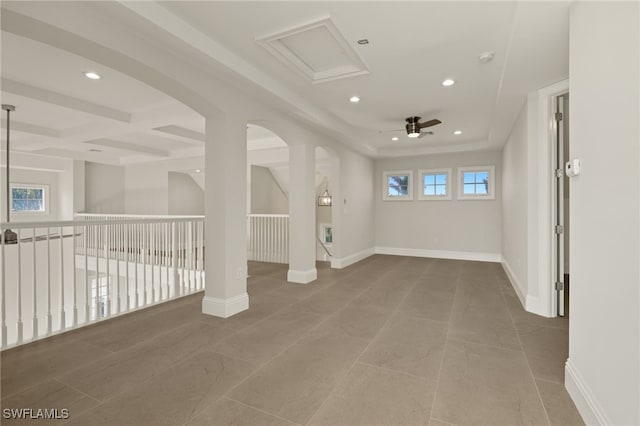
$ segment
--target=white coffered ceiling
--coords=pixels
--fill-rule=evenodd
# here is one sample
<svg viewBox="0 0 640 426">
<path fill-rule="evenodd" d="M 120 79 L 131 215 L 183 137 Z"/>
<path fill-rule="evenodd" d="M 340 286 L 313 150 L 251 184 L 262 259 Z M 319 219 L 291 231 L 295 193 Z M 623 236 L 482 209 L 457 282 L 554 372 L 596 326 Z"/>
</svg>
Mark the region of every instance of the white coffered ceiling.
<svg viewBox="0 0 640 426">
<path fill-rule="evenodd" d="M 145 26 L 144 35 L 168 46 L 197 45 L 193 34 L 202 35 L 213 45 L 226 49 L 225 57 L 213 57 L 235 73 L 237 80 L 248 79 L 290 107 L 293 115 L 304 109 L 326 114 L 337 129 L 364 135 L 359 142 L 375 157 L 462 150 L 498 149 L 503 145 L 528 92 L 568 77 L 568 2 L 308 2 L 177 1 L 159 3 L 165 25 L 159 26 L 148 11 L 158 14 L 157 5 L 123 2 L 113 6 L 114 16 L 129 16 L 118 24 L 128 26 L 143 19 L 155 25 Z M 92 148 L 102 150 L 103 161 L 118 164 L 195 155 L 203 149 L 204 120 L 192 110 L 141 82 L 76 55 L 3 31 L 2 36 L 2 102 L 17 104 L 13 137 L 17 149 L 81 158 Z M 366 74 L 313 84 L 311 80 L 282 62 L 258 42 L 266 36 L 328 18 L 367 68 Z M 439 119 L 444 123 L 430 129 L 435 133 L 416 140 L 407 138 L 403 128 L 405 117 L 414 115 Z M 281 146 L 281 142 L 257 127 L 249 130 L 250 146 L 261 149 Z M 201 56 L 194 63 L 203 64 L 202 57 L 215 56 L 215 49 L 185 49 L 183 56 Z M 302 55 L 307 62 L 335 60 L 311 49 Z M 494 52 L 494 61 L 482 65 L 477 58 L 485 50 Z M 23 13 L 37 11 L 5 1 L 2 6 Z M 104 77 L 96 82 L 86 79 L 82 72 L 95 70 Z M 453 87 L 443 87 L 440 82 L 447 77 L 457 81 Z M 357 94 L 362 100 L 355 105 L 348 100 Z M 365 37 L 370 44 L 356 44 Z"/>
</svg>

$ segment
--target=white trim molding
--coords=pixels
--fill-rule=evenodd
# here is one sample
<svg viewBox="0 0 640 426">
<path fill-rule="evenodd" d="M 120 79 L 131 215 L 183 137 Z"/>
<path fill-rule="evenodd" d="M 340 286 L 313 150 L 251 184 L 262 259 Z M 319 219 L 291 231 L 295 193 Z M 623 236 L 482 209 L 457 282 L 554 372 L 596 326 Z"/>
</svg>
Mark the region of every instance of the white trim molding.
<svg viewBox="0 0 640 426">
<path fill-rule="evenodd" d="M 600 405 L 597 401 L 593 393 L 587 385 L 573 363 L 570 358 L 566 361 L 565 368 L 565 386 L 579 413 L 582 417 L 586 425 L 609 425 L 613 424 L 605 413 Z"/>
<path fill-rule="evenodd" d="M 302 284 L 307 284 L 317 279 L 317 269 L 313 268 L 305 271 L 301 271 L 289 269 L 287 275 L 287 281 L 290 282 Z"/>
<path fill-rule="evenodd" d="M 385 201 L 413 201 L 413 183 L 414 175 L 413 170 L 395 170 L 393 171 L 383 171 L 382 175 L 382 199 Z M 408 176 L 407 189 L 407 195 L 397 195 L 395 196 L 389 195 L 389 183 L 388 181 L 391 176 Z"/>
<path fill-rule="evenodd" d="M 472 200 L 495 200 L 496 196 L 495 183 L 495 165 L 488 165 L 486 166 L 481 166 L 457 167 L 457 181 L 458 183 L 457 200 L 461 200 L 465 201 Z M 464 174 L 467 172 L 487 172 L 488 176 L 487 185 L 487 194 L 464 194 Z"/>
<path fill-rule="evenodd" d="M 422 169 L 418 170 L 418 186 L 417 184 L 418 192 L 418 200 L 432 201 L 447 200 L 452 200 L 453 185 L 452 184 L 453 174 L 451 168 L 442 168 L 438 169 Z M 424 175 L 446 175 L 446 184 L 445 182 L 446 193 L 444 196 L 434 195 L 428 195 L 424 194 Z"/>
<path fill-rule="evenodd" d="M 393 247 L 375 247 L 375 253 L 380 254 L 406 256 L 417 257 L 422 257 L 459 260 L 464 260 L 490 262 L 500 263 L 502 256 L 498 253 L 464 252 L 460 251 L 431 250 L 427 249 L 398 248 Z"/>
<path fill-rule="evenodd" d="M 511 284 L 523 307 L 526 307 L 526 301 L 528 296 L 525 296 L 526 291 L 516 277 L 508 263 L 503 256 L 501 259 L 501 264 L 505 273 Z"/>
<path fill-rule="evenodd" d="M 223 318 L 228 318 L 249 308 L 249 297 L 247 293 L 245 293 L 226 299 L 215 298 L 213 297 L 204 296 L 202 303 L 202 313 Z"/>
<path fill-rule="evenodd" d="M 336 269 L 341 269 L 349 266 L 362 260 L 375 254 L 375 249 L 372 247 L 342 258 L 331 258 L 331 268 Z"/>
</svg>

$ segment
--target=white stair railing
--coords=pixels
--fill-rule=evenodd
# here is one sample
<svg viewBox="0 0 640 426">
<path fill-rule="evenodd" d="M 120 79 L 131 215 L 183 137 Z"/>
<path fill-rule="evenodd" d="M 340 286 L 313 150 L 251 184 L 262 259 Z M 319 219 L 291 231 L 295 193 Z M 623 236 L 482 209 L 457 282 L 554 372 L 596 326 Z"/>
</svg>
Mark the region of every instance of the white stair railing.
<svg viewBox="0 0 640 426">
<path fill-rule="evenodd" d="M 248 260 L 275 263 L 289 263 L 289 215 L 281 214 L 248 214 L 247 233 L 247 256 Z"/>
<path fill-rule="evenodd" d="M 182 296 L 204 289 L 204 222 L 202 216 L 146 216 L 112 215 L 100 217 L 84 215 L 73 221 L 0 224 L 0 233 L 9 227 L 18 234 L 18 243 L 9 245 L 0 240 L 0 349 L 4 349 Z"/>
</svg>

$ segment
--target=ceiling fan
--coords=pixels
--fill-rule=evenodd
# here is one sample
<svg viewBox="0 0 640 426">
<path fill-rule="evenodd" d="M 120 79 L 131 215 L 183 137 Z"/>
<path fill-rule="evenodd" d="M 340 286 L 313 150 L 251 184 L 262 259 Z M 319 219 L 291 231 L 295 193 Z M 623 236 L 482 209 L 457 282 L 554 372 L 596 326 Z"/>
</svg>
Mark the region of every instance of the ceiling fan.
<svg viewBox="0 0 640 426">
<path fill-rule="evenodd" d="M 421 123 L 420 122 L 421 117 L 414 116 L 404 119 L 407 123 L 405 126 L 407 133 L 408 137 L 413 138 L 418 138 L 423 136 L 426 134 L 432 134 L 432 132 L 421 132 L 422 129 L 430 127 L 441 124 L 441 121 L 437 119 L 434 119 Z"/>
</svg>

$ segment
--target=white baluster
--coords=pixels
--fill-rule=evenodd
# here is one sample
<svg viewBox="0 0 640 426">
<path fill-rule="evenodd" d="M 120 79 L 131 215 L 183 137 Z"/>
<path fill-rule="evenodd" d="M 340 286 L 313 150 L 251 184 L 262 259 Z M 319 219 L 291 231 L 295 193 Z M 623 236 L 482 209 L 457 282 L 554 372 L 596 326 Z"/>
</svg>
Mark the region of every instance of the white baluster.
<svg viewBox="0 0 640 426">
<path fill-rule="evenodd" d="M 133 256 L 134 262 L 134 288 L 135 300 L 134 309 L 139 307 L 139 296 L 138 273 L 138 266 L 139 260 L 138 256 L 139 242 L 139 224 L 132 224 L 133 231 L 134 245 L 134 258 Z"/>
<path fill-rule="evenodd" d="M 155 266 L 155 224 L 150 224 L 150 233 L 149 237 L 150 241 L 150 255 L 151 277 L 151 304 L 155 303 L 155 276 L 154 272 Z"/>
<path fill-rule="evenodd" d="M 111 314 L 111 286 L 110 263 L 110 242 L 111 244 L 110 226 L 106 225 L 103 229 L 104 235 L 104 256 L 106 264 L 106 307 L 104 316 L 108 318 Z"/>
<path fill-rule="evenodd" d="M 124 236 L 125 242 L 124 244 L 125 248 L 125 278 L 126 306 L 125 310 L 127 311 L 131 308 L 130 299 L 129 269 L 130 246 L 129 241 L 130 241 L 131 225 L 124 225 L 125 232 Z"/>
<path fill-rule="evenodd" d="M 5 288 L 6 278 L 5 253 L 5 232 L 0 227 L 0 232 L 1 264 L 2 268 L 1 281 L 1 306 L 2 312 L 0 321 L 0 325 L 2 336 L 2 348 L 7 348 L 7 337 L 6 314 L 6 292 Z"/>
<path fill-rule="evenodd" d="M 23 333 L 22 310 L 22 294 L 21 253 L 21 229 L 17 229 L 17 242 L 16 246 L 17 252 L 17 276 L 18 280 L 17 285 L 17 342 L 18 344 L 22 343 L 23 339 Z"/>
<path fill-rule="evenodd" d="M 36 228 L 32 228 L 32 259 L 33 263 L 32 265 L 33 273 L 32 288 L 33 292 L 32 296 L 33 322 L 32 320 L 33 337 L 34 341 L 38 336 L 39 332 L 38 331 L 37 303 L 37 274 L 36 245 Z"/>
<path fill-rule="evenodd" d="M 51 334 L 52 330 L 51 300 L 51 272 L 50 249 L 50 228 L 47 227 L 46 230 L 47 257 L 47 335 Z"/>
<path fill-rule="evenodd" d="M 146 268 L 147 264 L 147 238 L 148 234 L 146 228 L 147 224 L 142 224 L 142 237 L 143 259 L 143 306 L 146 306 L 147 302 L 147 272 Z"/>
<path fill-rule="evenodd" d="M 95 314 L 95 320 L 99 319 L 101 314 L 100 309 L 100 300 L 101 286 L 99 270 L 99 258 L 100 236 L 99 234 L 101 226 L 95 226 L 94 228 L 96 244 L 95 249 L 96 275 L 95 284 L 96 292 L 94 300 L 96 316 Z"/>
<path fill-rule="evenodd" d="M 90 305 L 91 289 L 89 281 L 88 266 L 88 253 L 89 249 L 88 242 L 91 237 L 89 234 L 89 228 L 85 225 L 83 228 L 84 254 L 84 269 L 85 291 L 85 323 L 89 323 L 91 320 L 91 309 Z"/>
<path fill-rule="evenodd" d="M 116 289 L 117 295 L 116 302 L 115 313 L 121 312 L 121 301 L 122 297 L 120 283 L 120 268 L 122 245 L 121 235 L 122 233 L 122 224 L 116 224 L 115 252 L 116 272 Z"/>
<path fill-rule="evenodd" d="M 65 285 L 64 276 L 64 252 L 63 241 L 63 228 L 59 227 L 59 232 L 60 268 L 60 318 L 60 330 L 64 330 L 66 327 L 65 296 L 64 289 Z"/>
<path fill-rule="evenodd" d="M 78 318 L 77 293 L 77 277 L 76 258 L 77 254 L 75 250 L 76 244 L 76 229 L 75 225 L 72 229 L 72 247 L 74 247 L 74 251 L 72 254 L 73 280 L 72 278 L 73 289 L 72 287 L 73 303 L 73 312 L 72 325 L 73 327 L 77 326 Z"/>
</svg>

